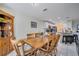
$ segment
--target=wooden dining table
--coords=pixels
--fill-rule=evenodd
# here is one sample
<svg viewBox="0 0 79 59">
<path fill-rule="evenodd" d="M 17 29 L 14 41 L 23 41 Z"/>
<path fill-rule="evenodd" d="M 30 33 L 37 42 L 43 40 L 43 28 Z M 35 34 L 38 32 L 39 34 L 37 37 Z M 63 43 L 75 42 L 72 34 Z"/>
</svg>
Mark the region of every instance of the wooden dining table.
<svg viewBox="0 0 79 59">
<path fill-rule="evenodd" d="M 37 49 L 42 47 L 47 43 L 53 39 L 48 39 L 48 37 L 44 37 L 42 38 L 25 38 L 18 41 L 17 42 L 18 46 L 21 46 L 23 41 L 24 43 L 29 45 L 33 48 Z"/>
<path fill-rule="evenodd" d="M 33 39 L 28 39 L 23 41 L 29 44 L 29 45 L 36 49 L 39 48 L 40 48 L 45 45 L 48 41 L 48 39 L 47 38 L 41 39 L 43 38 L 37 38 Z"/>
</svg>

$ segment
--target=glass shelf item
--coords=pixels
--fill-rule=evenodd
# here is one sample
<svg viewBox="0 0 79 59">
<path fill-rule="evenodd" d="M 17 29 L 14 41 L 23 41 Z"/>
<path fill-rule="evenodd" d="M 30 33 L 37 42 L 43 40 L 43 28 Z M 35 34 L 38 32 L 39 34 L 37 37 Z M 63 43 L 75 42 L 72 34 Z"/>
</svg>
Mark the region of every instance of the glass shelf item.
<svg viewBox="0 0 79 59">
<path fill-rule="evenodd" d="M 7 24 L 9 31 L 11 29 L 11 25 L 9 21 Z"/>
<path fill-rule="evenodd" d="M 8 17 L 3 15 L 2 17 L 0 14 L 0 18 L 1 17 L 5 20 L 1 21 L 0 22 L 0 38 L 12 37 L 11 36 L 13 35 L 12 28 L 13 24 L 12 26 L 13 22 L 14 21 L 10 18 L 8 18 Z"/>
<path fill-rule="evenodd" d="M 2 22 L 0 22 L 0 27 L 3 28 L 5 27 L 6 23 Z"/>
<path fill-rule="evenodd" d="M 4 30 L 0 30 L 0 37 L 5 37 L 6 34 Z"/>
<path fill-rule="evenodd" d="M 10 32 L 10 36 L 12 36 L 12 32 Z"/>
<path fill-rule="evenodd" d="M 10 25 L 9 27 L 9 31 L 11 29 Z"/>
</svg>

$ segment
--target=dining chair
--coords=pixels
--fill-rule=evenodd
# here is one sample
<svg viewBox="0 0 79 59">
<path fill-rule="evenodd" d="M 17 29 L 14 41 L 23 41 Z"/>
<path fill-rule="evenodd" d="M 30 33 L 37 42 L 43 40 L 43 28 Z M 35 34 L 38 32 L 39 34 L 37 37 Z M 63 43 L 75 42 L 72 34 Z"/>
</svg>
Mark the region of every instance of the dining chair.
<svg viewBox="0 0 79 59">
<path fill-rule="evenodd" d="M 30 33 L 28 34 L 27 35 L 28 40 L 30 38 L 35 38 L 35 33 Z"/>
<path fill-rule="evenodd" d="M 44 54 L 48 56 L 49 55 L 50 55 L 53 56 L 51 55 L 56 56 L 57 50 L 57 44 L 60 37 L 59 33 L 58 35 L 56 35 L 52 34 L 54 35 L 49 35 L 48 38 L 49 42 L 41 48 L 41 50 Z"/>
<path fill-rule="evenodd" d="M 34 55 L 34 49 L 30 48 L 32 49 L 24 49 L 25 45 L 28 45 L 27 43 L 26 43 L 22 40 L 17 41 L 20 43 L 16 43 L 16 40 L 12 40 L 11 38 L 10 42 L 11 40 L 12 46 L 18 57 L 19 56 L 30 56 Z M 26 46 L 26 47 L 27 47 L 28 46 Z M 20 49 L 20 47 L 21 47 L 21 48 Z"/>
<path fill-rule="evenodd" d="M 17 44 L 16 45 L 16 41 L 12 39 L 10 39 L 12 46 L 17 55 L 17 56 L 21 56 L 21 54 Z"/>
<path fill-rule="evenodd" d="M 23 49 L 23 54 L 24 56 L 35 56 L 36 55 L 36 49 L 31 46 L 28 43 L 25 42 L 24 45 L 22 46 L 22 49 Z M 28 47 L 27 46 L 28 46 Z M 27 48 L 26 48 L 27 47 Z M 27 49 L 28 48 L 28 49 Z"/>
<path fill-rule="evenodd" d="M 40 49 L 40 53 L 42 53 L 47 56 L 49 55 L 53 55 L 54 53 L 53 54 L 55 42 L 54 41 L 54 37 L 50 36 L 48 36 L 48 40 L 47 44 L 46 44 Z"/>
<path fill-rule="evenodd" d="M 35 37 L 40 37 L 42 35 L 39 33 L 35 33 Z"/>
<path fill-rule="evenodd" d="M 47 56 L 48 54 L 49 43 L 45 44 L 42 48 L 40 48 L 39 52 L 40 50 L 40 54 L 45 55 Z"/>
<path fill-rule="evenodd" d="M 55 44 L 57 45 L 58 42 L 60 38 L 60 34 L 57 34 L 55 37 L 55 42 L 56 40 Z"/>
<path fill-rule="evenodd" d="M 52 35 L 48 38 L 51 39 L 52 39 L 49 44 L 49 51 L 47 51 L 51 54 L 49 55 L 54 55 L 55 56 L 56 55 L 55 50 L 56 50 L 55 47 L 56 42 L 55 37 L 57 35 Z"/>
<path fill-rule="evenodd" d="M 57 34 L 55 37 L 55 43 L 54 50 L 55 48 L 54 52 L 57 53 L 58 49 L 57 51 L 57 45 L 59 41 L 60 37 L 60 34 Z"/>
</svg>

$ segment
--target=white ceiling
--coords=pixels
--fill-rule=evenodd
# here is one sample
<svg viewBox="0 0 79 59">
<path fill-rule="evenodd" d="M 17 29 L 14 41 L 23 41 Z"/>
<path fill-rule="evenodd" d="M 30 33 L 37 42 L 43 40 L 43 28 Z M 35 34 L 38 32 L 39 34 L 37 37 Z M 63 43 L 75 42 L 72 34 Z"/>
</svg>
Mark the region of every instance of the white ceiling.
<svg viewBox="0 0 79 59">
<path fill-rule="evenodd" d="M 77 3 L 73 3 L 75 4 L 71 3 L 70 4 L 66 3 L 65 4 L 63 3 L 40 3 L 36 4 L 30 3 L 12 3 L 14 4 L 10 3 L 12 4 L 4 4 L 8 6 L 17 12 L 18 12 L 25 15 L 39 18 L 50 19 L 69 19 L 67 18 L 74 19 L 79 19 L 79 4 Z M 45 8 L 47 8 L 47 11 L 43 12 L 44 7 Z"/>
</svg>

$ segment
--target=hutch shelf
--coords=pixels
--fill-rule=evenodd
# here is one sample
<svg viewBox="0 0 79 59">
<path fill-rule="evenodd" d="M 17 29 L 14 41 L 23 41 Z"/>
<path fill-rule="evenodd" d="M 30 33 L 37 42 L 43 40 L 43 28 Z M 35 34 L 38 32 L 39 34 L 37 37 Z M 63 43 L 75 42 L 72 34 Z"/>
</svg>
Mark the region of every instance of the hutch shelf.
<svg viewBox="0 0 79 59">
<path fill-rule="evenodd" d="M 13 39 L 14 33 L 14 27 L 13 29 L 14 25 L 14 21 L 12 20 L 15 18 L 4 14 L 0 14 L 0 56 L 3 56 L 9 54 L 13 49 L 11 45 L 10 39 Z M 1 20 L 2 17 L 3 20 Z"/>
</svg>

